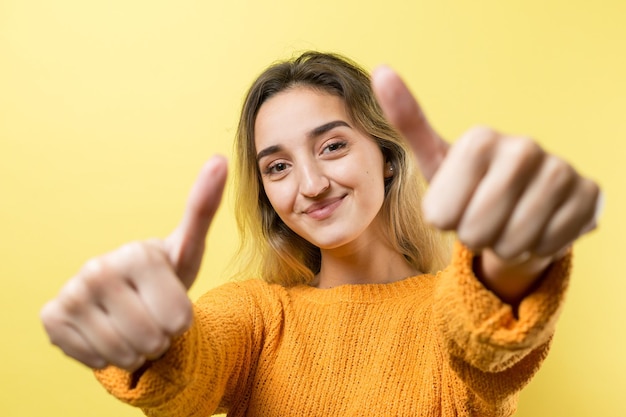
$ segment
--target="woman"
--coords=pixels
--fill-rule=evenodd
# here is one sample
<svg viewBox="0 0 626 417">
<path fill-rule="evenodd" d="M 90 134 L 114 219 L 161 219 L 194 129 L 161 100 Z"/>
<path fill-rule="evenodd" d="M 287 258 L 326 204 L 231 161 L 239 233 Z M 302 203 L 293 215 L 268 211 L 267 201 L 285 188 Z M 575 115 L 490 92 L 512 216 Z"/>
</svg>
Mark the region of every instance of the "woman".
<svg viewBox="0 0 626 417">
<path fill-rule="evenodd" d="M 268 68 L 251 87 L 244 104 L 237 138 L 238 174 L 237 216 L 242 238 L 240 257 L 247 273 L 264 278 L 227 284 L 206 294 L 192 306 L 185 294 L 199 271 L 205 236 L 220 199 L 226 176 L 226 162 L 217 156 L 205 165 L 191 193 L 186 213 L 179 227 L 167 239 L 133 243 L 90 261 L 42 311 L 42 319 L 52 341 L 68 355 L 93 368 L 102 383 L 112 394 L 154 416 L 200 416 L 222 411 L 234 416 L 334 415 L 509 416 L 515 411 L 518 391 L 531 379 L 547 353 L 569 274 L 571 243 L 594 226 L 598 187 L 528 139 L 501 135 L 487 128 L 473 128 L 451 148 L 435 134 L 415 100 L 395 73 L 387 68 L 377 69 L 372 79 L 354 63 L 335 55 L 312 52 Z M 447 257 L 446 245 L 422 220 L 418 172 L 409 148 L 415 153 L 420 170 L 431 185 L 423 200 L 424 217 L 439 229 L 456 231 L 459 240 L 448 266 L 435 276 Z"/>
</svg>

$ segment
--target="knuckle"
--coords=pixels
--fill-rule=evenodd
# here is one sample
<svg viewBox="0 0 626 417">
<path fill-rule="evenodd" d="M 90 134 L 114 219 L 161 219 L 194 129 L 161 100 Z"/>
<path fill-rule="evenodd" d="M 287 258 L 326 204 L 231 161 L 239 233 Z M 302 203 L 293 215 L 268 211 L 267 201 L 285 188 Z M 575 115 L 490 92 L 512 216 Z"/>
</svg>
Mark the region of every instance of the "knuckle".
<svg viewBox="0 0 626 417">
<path fill-rule="evenodd" d="M 108 268 L 104 260 L 104 257 L 97 257 L 88 260 L 83 266 L 79 272 L 79 275 L 84 277 L 89 276 L 97 276 L 106 274 Z"/>
<path fill-rule="evenodd" d="M 63 288 L 57 300 L 62 310 L 63 310 L 70 315 L 77 315 L 84 311 L 91 302 L 92 298 L 84 284 L 83 280 L 76 278 L 69 281 Z"/>
<path fill-rule="evenodd" d="M 136 241 L 125 244 L 120 249 L 124 261 L 131 265 L 139 265 L 144 266 L 150 264 L 161 262 L 164 259 L 162 254 L 159 250 L 159 246 L 156 239 L 151 239 L 146 241 Z"/>
<path fill-rule="evenodd" d="M 586 199 L 594 202 L 600 197 L 601 191 L 599 185 L 595 182 L 591 180 L 583 178 L 582 181 L 584 191 L 586 195 Z"/>
<path fill-rule="evenodd" d="M 440 230 L 451 230 L 455 228 L 456 224 L 454 217 L 449 213 L 439 212 L 435 212 L 431 211 L 431 212 L 424 213 L 424 217 L 427 223 L 431 225 Z"/>
<path fill-rule="evenodd" d="M 162 335 L 159 337 L 151 338 L 149 343 L 146 346 L 144 350 L 146 357 L 151 358 L 156 358 L 160 356 L 168 350 L 170 346 L 170 338 L 164 335 Z"/>
<path fill-rule="evenodd" d="M 467 247 L 471 250 L 476 251 L 482 249 L 485 245 L 485 238 L 479 234 L 473 231 L 466 227 L 462 227 L 457 231 L 457 235 L 460 241 Z"/>
<path fill-rule="evenodd" d="M 437 210 L 432 209 L 429 207 L 424 206 L 423 209 L 423 216 L 425 221 L 435 227 L 439 229 L 441 229 L 443 225 L 442 223 L 443 223 L 440 215 Z"/>
<path fill-rule="evenodd" d="M 451 230 L 457 227 L 459 219 L 458 209 L 455 208 L 454 205 L 444 204 L 441 199 L 429 192 L 424 198 L 422 202 L 422 214 L 425 221 L 436 228 L 442 230 Z"/>
<path fill-rule="evenodd" d="M 68 349 L 64 349 L 63 352 L 65 355 L 78 361 L 92 368 L 97 369 L 101 369 L 105 368 L 109 364 L 107 360 L 92 349 L 85 347 L 77 347 L 79 348 Z"/>
<path fill-rule="evenodd" d="M 106 367 L 109 363 L 107 360 L 92 348 L 84 345 L 74 345 L 72 346 L 65 346 L 62 350 L 65 355 L 78 361 L 92 368 L 97 369 L 101 369 Z"/>
<path fill-rule="evenodd" d="M 589 222 L 597 215 L 598 207 L 598 200 L 601 192 L 599 186 L 593 181 L 586 179 L 582 179 L 581 184 L 582 192 L 581 199 L 585 205 L 584 210 L 585 222 Z"/>
<path fill-rule="evenodd" d="M 60 312 L 59 309 L 58 303 L 54 301 L 50 301 L 44 306 L 40 312 L 40 319 L 48 336 L 50 343 L 58 346 L 60 342 L 59 340 L 58 333 L 59 329 L 64 325 L 64 321 Z"/>
<path fill-rule="evenodd" d="M 501 259 L 507 261 L 511 261 L 519 258 L 519 256 L 523 254 L 524 251 L 520 250 L 505 242 L 499 242 L 493 246 L 493 252 Z"/>
<path fill-rule="evenodd" d="M 115 271 L 107 257 L 101 256 L 87 261 L 76 278 L 76 288 L 73 289 L 78 291 L 78 284 L 80 283 L 86 292 L 95 296 L 101 295 L 115 276 Z"/>
<path fill-rule="evenodd" d="M 55 324 L 57 318 L 56 309 L 57 311 L 55 300 L 46 303 L 42 308 L 39 315 L 40 319 L 44 325 L 48 324 Z"/>
<path fill-rule="evenodd" d="M 510 139 L 511 149 L 512 153 L 513 151 L 514 156 L 518 158 L 522 161 L 533 161 L 537 159 L 543 155 L 543 152 L 539 145 L 530 137 L 516 137 Z"/>
<path fill-rule="evenodd" d="M 473 126 L 467 131 L 467 135 L 475 139 L 484 138 L 493 138 L 499 134 L 492 128 L 488 126 L 479 124 Z"/>
<path fill-rule="evenodd" d="M 575 180 L 576 174 L 575 170 L 565 161 L 555 156 L 552 156 L 547 159 L 546 164 L 548 179 L 550 183 L 554 184 L 559 188 L 565 188 L 570 186 L 573 182 Z"/>
<path fill-rule="evenodd" d="M 124 244 L 119 250 L 122 257 L 130 261 L 143 263 L 147 261 L 150 256 L 148 246 L 142 242 L 135 241 Z"/>
<path fill-rule="evenodd" d="M 175 310 L 168 321 L 165 327 L 166 332 L 170 335 L 177 335 L 181 334 L 189 328 L 193 320 L 193 310 L 191 304 L 188 300 L 185 304 L 181 303 Z"/>
<path fill-rule="evenodd" d="M 459 143 L 461 147 L 462 152 L 470 158 L 478 157 L 489 152 L 494 147 L 500 135 L 494 130 L 488 127 L 482 126 L 475 126 L 469 130 Z"/>
<path fill-rule="evenodd" d="M 126 354 L 120 355 L 113 363 L 122 368 L 128 370 L 133 371 L 139 368 L 145 361 L 144 357 L 134 352 Z"/>
<path fill-rule="evenodd" d="M 110 362 L 122 368 L 127 369 L 131 368 L 138 358 L 141 355 L 123 339 L 119 337 L 108 337 L 103 339 L 102 350 L 102 355 Z"/>
<path fill-rule="evenodd" d="M 477 215 L 476 212 L 469 212 L 464 215 L 457 232 L 460 240 L 473 250 L 478 250 L 489 247 L 493 244 L 497 237 L 501 228 L 498 222 L 493 221 L 485 222 L 483 215 Z"/>
<path fill-rule="evenodd" d="M 83 359 L 74 357 L 87 365 L 92 368 L 97 369 L 101 369 L 106 368 L 109 364 L 105 359 L 101 357 L 96 354 L 92 354 Z"/>
<path fill-rule="evenodd" d="M 131 269 L 125 258 L 121 248 L 120 250 L 87 261 L 77 276 L 69 282 L 65 289 L 66 302 L 70 304 L 77 304 L 81 303 L 102 301 L 113 294 L 119 293 L 124 286 L 124 282 L 128 275 L 132 273 Z"/>
</svg>

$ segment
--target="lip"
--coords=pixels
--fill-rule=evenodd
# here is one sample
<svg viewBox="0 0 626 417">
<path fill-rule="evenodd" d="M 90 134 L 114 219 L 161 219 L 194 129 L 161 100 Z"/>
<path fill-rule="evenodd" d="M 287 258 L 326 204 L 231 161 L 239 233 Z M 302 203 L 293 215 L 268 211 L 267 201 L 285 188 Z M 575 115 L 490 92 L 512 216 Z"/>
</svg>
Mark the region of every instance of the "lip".
<svg viewBox="0 0 626 417">
<path fill-rule="evenodd" d="M 335 210 L 335 209 L 339 207 L 343 201 L 346 195 L 343 195 L 338 197 L 330 198 L 324 200 L 313 204 L 308 207 L 302 213 L 316 220 L 323 220 L 331 216 Z"/>
</svg>

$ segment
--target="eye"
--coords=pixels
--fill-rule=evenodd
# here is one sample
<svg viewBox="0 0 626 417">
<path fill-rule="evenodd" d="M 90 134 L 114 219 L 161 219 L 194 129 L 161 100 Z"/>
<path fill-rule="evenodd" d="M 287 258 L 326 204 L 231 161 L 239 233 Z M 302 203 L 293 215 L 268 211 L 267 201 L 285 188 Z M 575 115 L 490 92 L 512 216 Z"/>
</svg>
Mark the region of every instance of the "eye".
<svg viewBox="0 0 626 417">
<path fill-rule="evenodd" d="M 286 169 L 287 167 L 288 166 L 284 163 L 281 162 L 274 164 L 268 168 L 272 172 L 280 172 Z"/>
<path fill-rule="evenodd" d="M 322 153 L 336 152 L 346 147 L 346 145 L 347 145 L 345 141 L 334 141 L 336 142 L 332 142 L 327 145 L 322 149 Z"/>
<path fill-rule="evenodd" d="M 274 162 L 267 167 L 265 171 L 266 174 L 271 176 L 272 175 L 277 175 L 282 173 L 286 170 L 287 170 L 289 166 L 287 163 L 283 162 Z"/>
</svg>

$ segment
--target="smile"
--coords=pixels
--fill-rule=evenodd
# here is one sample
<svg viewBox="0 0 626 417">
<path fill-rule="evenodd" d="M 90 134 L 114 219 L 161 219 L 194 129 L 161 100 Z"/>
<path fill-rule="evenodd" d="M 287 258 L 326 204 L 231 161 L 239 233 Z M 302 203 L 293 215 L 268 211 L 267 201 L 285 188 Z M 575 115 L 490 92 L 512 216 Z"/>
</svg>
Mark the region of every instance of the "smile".
<svg viewBox="0 0 626 417">
<path fill-rule="evenodd" d="M 333 198 L 326 199 L 320 202 L 313 204 L 306 209 L 303 213 L 312 218 L 316 220 L 323 220 L 331 216 L 336 209 L 340 206 L 345 196 L 345 195 Z"/>
</svg>

